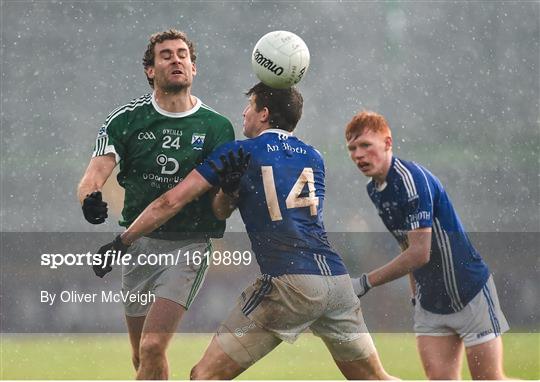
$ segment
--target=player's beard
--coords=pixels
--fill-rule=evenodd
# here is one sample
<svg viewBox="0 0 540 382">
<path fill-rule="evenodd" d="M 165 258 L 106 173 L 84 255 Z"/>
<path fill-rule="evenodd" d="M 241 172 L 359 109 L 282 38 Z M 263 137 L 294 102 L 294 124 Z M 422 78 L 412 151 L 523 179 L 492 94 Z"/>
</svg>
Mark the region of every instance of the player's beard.
<svg viewBox="0 0 540 382">
<path fill-rule="evenodd" d="M 179 82 L 172 82 L 168 80 L 165 76 L 161 77 L 161 76 L 155 79 L 155 84 L 165 92 L 171 94 L 175 94 L 179 93 L 183 91 L 191 86 L 192 82 L 187 79 Z"/>
<path fill-rule="evenodd" d="M 174 94 L 179 93 L 183 91 L 191 85 L 192 84 L 176 83 L 168 83 L 163 86 L 161 86 L 164 92 Z"/>
</svg>

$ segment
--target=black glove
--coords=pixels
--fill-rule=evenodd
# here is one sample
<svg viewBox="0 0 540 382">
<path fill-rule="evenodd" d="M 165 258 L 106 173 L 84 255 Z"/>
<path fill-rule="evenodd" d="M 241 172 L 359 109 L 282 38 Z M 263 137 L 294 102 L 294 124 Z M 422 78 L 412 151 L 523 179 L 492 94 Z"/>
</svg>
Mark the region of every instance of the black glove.
<svg viewBox="0 0 540 382">
<path fill-rule="evenodd" d="M 87 195 L 83 202 L 82 207 L 83 213 L 86 220 L 92 224 L 99 224 L 103 223 L 108 216 L 107 213 L 107 203 L 102 200 L 102 194 L 99 190 Z"/>
<path fill-rule="evenodd" d="M 236 157 L 231 149 L 228 153 L 228 158 L 224 155 L 219 156 L 223 166 L 219 169 L 213 161 L 208 162 L 219 178 L 221 188 L 225 193 L 232 197 L 237 197 L 240 185 L 241 178 L 247 169 L 251 158 L 251 154 L 244 155 L 243 147 L 239 147 Z"/>
<path fill-rule="evenodd" d="M 99 263 L 92 266 L 94 272 L 98 277 L 102 278 L 108 273 L 112 270 L 112 263 L 115 259 L 120 258 L 128 251 L 129 245 L 122 243 L 120 234 L 111 242 L 100 247 L 96 254 L 99 255 Z M 106 256 L 107 251 L 110 251 L 108 256 Z"/>
</svg>

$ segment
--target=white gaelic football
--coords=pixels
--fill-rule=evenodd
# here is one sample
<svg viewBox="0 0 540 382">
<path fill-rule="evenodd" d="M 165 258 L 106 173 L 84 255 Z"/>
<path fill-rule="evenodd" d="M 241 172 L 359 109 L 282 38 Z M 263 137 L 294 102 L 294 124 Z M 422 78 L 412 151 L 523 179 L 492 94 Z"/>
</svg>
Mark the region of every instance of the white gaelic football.
<svg viewBox="0 0 540 382">
<path fill-rule="evenodd" d="M 290 88 L 299 82 L 305 74 L 309 66 L 310 60 L 310 56 L 308 48 L 304 41 L 294 33 L 286 31 L 274 31 L 266 34 L 258 41 L 253 50 L 252 57 L 252 67 L 254 72 L 260 81 L 273 88 L 281 89 Z"/>
</svg>

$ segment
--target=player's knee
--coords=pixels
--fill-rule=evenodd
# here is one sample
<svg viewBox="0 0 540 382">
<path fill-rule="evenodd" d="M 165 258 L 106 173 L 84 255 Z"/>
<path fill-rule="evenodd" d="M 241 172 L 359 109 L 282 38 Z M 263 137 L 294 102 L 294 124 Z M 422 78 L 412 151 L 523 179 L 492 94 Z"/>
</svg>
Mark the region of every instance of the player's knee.
<svg viewBox="0 0 540 382">
<path fill-rule="evenodd" d="M 480 370 L 471 370 L 471 375 L 473 380 L 503 380 L 507 379 L 507 378 L 503 371 L 496 367 L 488 367 L 490 366 L 483 368 Z"/>
<path fill-rule="evenodd" d="M 139 370 L 140 360 L 138 352 L 132 354 L 132 362 L 134 367 L 137 372 L 138 368 Z"/>
<path fill-rule="evenodd" d="M 159 341 L 159 339 L 153 336 L 149 336 L 142 339 L 139 351 L 139 355 L 140 359 L 154 359 L 159 358 L 164 356 L 165 352 L 165 348 L 163 342 L 165 341 Z"/>
<path fill-rule="evenodd" d="M 198 378 L 198 364 L 194 366 L 193 366 L 190 372 L 190 376 L 189 379 L 192 380 L 197 380 Z"/>
<path fill-rule="evenodd" d="M 460 372 L 455 370 L 450 370 L 430 369 L 425 370 L 425 371 L 427 379 L 432 380 L 454 380 L 461 379 L 460 376 Z"/>
<path fill-rule="evenodd" d="M 234 378 L 235 374 L 231 374 L 230 370 L 227 370 L 222 367 L 215 367 L 219 365 L 219 361 L 217 364 L 213 362 L 209 364 L 205 364 L 204 361 L 198 363 L 191 369 L 190 376 L 190 380 L 228 380 Z"/>
<path fill-rule="evenodd" d="M 207 369 L 203 367 L 198 363 L 191 369 L 190 376 L 190 380 L 204 380 L 219 379 L 214 375 Z"/>
<path fill-rule="evenodd" d="M 503 375 L 496 374 L 490 375 L 489 373 L 483 374 L 485 373 L 483 373 L 476 375 L 472 375 L 472 380 L 503 380 L 508 379 Z"/>
</svg>

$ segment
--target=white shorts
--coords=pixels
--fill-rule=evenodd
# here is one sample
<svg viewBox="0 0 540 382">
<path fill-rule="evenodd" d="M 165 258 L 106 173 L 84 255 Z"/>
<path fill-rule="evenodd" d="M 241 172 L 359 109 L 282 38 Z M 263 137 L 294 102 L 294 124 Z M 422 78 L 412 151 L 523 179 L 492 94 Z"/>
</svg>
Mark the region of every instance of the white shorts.
<svg viewBox="0 0 540 382">
<path fill-rule="evenodd" d="M 216 337 L 223 351 L 242 367 L 247 368 L 274 348 L 282 341 L 294 342 L 301 332 L 310 329 L 316 335 L 322 338 L 335 360 L 348 361 L 366 358 L 376 350 L 365 325 L 359 301 L 353 290 L 349 275 L 333 276 L 307 275 L 296 274 L 273 277 L 263 276 L 243 292 L 229 316 L 219 327 Z"/>
<path fill-rule="evenodd" d="M 466 347 L 477 345 L 487 342 L 499 336 L 504 332 L 509 331 L 509 326 L 499 304 L 498 297 L 494 282 L 491 275 L 482 289 L 461 311 L 449 314 L 438 314 L 432 313 L 422 308 L 419 303 L 416 304 L 414 318 L 414 330 L 417 336 L 445 336 L 458 334 L 463 340 Z"/>
<path fill-rule="evenodd" d="M 211 243 L 199 240 L 189 240 L 173 241 L 142 237 L 129 248 L 129 252 L 133 257 L 132 264 L 122 266 L 122 288 L 123 292 L 146 294 L 150 293 L 154 296 L 170 300 L 179 304 L 188 309 L 203 283 L 208 269 L 207 257 L 202 255 L 207 251 L 211 251 Z M 125 315 L 133 317 L 146 316 L 151 304 L 143 304 L 139 301 L 130 302 L 129 300 L 124 303 Z M 144 257 L 140 254 L 145 254 L 144 261 L 148 260 L 147 254 L 172 254 L 166 262 L 163 258 L 159 265 L 140 264 Z M 195 266 L 191 255 L 194 251 L 200 251 L 202 261 Z M 183 256 L 188 250 L 190 254 L 188 263 L 188 257 Z"/>
</svg>

